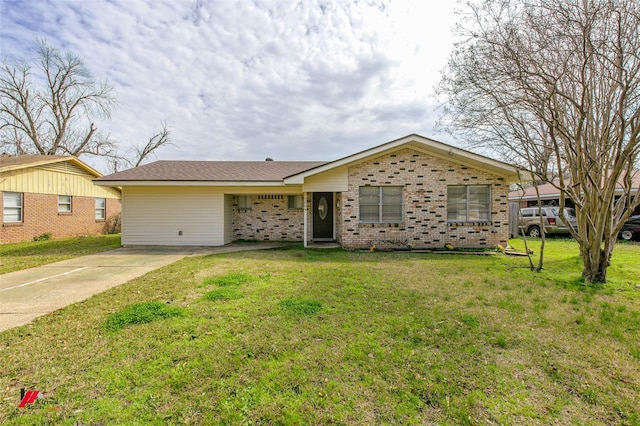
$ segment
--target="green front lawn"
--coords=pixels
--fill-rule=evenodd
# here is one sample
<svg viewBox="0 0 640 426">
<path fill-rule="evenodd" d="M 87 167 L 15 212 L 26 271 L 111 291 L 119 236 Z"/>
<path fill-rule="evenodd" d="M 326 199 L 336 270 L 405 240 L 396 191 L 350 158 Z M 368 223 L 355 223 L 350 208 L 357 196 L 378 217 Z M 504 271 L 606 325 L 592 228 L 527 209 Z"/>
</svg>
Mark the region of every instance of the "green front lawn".
<svg viewBox="0 0 640 426">
<path fill-rule="evenodd" d="M 0 274 L 30 268 L 81 256 L 93 254 L 117 248 L 121 246 L 119 234 L 81 237 L 63 239 L 27 242 L 12 244 L 0 244 Z"/>
<path fill-rule="evenodd" d="M 607 286 L 586 287 L 580 283 L 580 261 L 574 240 L 548 240 L 547 267 L 541 274 L 528 271 L 526 258 L 448 254 L 352 252 L 295 248 L 187 258 L 90 299 L 43 317 L 31 325 L 0 333 L 0 424 L 357 424 L 640 424 L 640 288 L 640 244 L 619 244 Z M 24 409 L 17 409 L 20 388 L 40 390 L 45 398 Z"/>
</svg>

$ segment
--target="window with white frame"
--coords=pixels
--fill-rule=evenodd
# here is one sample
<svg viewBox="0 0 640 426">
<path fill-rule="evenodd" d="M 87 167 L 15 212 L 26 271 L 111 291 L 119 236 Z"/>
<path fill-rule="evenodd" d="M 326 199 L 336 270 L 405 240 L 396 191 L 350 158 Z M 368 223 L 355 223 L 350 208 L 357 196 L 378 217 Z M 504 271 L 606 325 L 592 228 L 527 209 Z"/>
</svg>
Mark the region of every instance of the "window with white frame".
<svg viewBox="0 0 640 426">
<path fill-rule="evenodd" d="M 3 223 L 18 223 L 23 221 L 23 193 L 7 192 L 3 192 Z"/>
<path fill-rule="evenodd" d="M 249 195 L 241 195 L 237 197 L 237 207 L 238 211 L 250 211 L 252 207 L 252 197 Z"/>
<path fill-rule="evenodd" d="M 98 220 L 102 220 L 106 219 L 106 199 L 104 198 L 96 198 L 95 201 L 95 219 Z"/>
<path fill-rule="evenodd" d="M 72 197 L 67 195 L 59 195 L 58 198 L 58 212 L 61 213 L 71 213 L 72 211 Z"/>
<path fill-rule="evenodd" d="M 301 195 L 289 195 L 288 198 L 288 208 L 291 210 L 299 210 L 303 208 L 303 196 Z"/>
<path fill-rule="evenodd" d="M 397 223 L 402 222 L 402 212 L 403 186 L 364 186 L 359 188 L 359 220 L 363 223 Z"/>
<path fill-rule="evenodd" d="M 465 222 L 484 221 L 490 220 L 491 201 L 490 185 L 457 185 L 447 187 L 447 217 L 448 221 L 461 221 Z"/>
</svg>

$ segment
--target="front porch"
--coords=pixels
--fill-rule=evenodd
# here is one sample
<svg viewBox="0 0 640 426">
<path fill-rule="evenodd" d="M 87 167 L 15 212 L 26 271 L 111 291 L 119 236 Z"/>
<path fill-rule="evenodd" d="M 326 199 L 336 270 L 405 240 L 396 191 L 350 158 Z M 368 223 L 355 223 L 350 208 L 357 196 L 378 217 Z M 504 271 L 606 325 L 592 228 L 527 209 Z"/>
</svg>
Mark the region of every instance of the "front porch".
<svg viewBox="0 0 640 426">
<path fill-rule="evenodd" d="M 336 200 L 340 196 L 332 192 L 310 192 L 302 194 L 237 194 L 232 196 L 231 217 L 233 241 L 292 241 L 303 242 L 305 247 L 309 247 L 314 243 L 316 248 L 332 247 L 341 247 L 337 242 L 337 231 L 340 227 L 337 221 L 337 209 Z"/>
</svg>

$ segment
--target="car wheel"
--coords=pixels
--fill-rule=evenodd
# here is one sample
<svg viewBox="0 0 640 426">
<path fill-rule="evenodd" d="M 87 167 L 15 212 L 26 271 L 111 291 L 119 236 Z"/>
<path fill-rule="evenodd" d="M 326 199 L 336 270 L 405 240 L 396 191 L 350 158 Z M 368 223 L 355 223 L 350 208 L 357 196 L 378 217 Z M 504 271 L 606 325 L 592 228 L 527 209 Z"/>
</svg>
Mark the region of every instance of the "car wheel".
<svg viewBox="0 0 640 426">
<path fill-rule="evenodd" d="M 626 229 L 627 230 L 623 230 L 620 234 L 620 237 L 625 240 L 629 241 L 633 239 L 634 237 L 634 233 L 632 230 Z"/>
<path fill-rule="evenodd" d="M 527 233 L 529 237 L 536 238 L 540 238 L 541 236 L 541 234 L 540 227 L 536 226 L 533 226 L 529 228 Z"/>
</svg>

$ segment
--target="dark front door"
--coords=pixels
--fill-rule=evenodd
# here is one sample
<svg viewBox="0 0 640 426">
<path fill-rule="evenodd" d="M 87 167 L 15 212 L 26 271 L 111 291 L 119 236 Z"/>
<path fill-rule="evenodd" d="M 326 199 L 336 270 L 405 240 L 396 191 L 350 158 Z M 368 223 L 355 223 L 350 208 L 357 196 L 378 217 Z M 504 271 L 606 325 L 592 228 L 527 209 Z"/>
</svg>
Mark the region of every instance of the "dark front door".
<svg viewBox="0 0 640 426">
<path fill-rule="evenodd" d="M 333 239 L 333 193 L 313 193 L 313 240 Z"/>
</svg>

